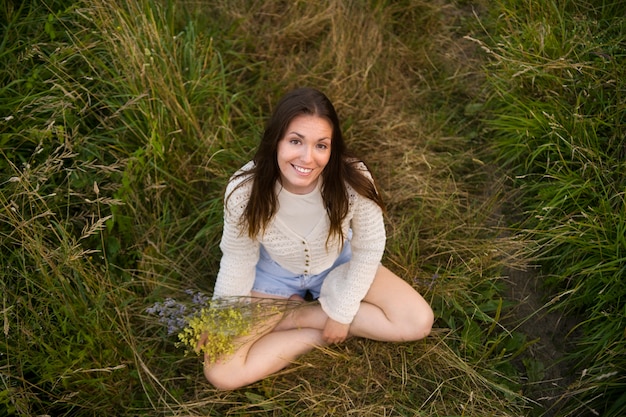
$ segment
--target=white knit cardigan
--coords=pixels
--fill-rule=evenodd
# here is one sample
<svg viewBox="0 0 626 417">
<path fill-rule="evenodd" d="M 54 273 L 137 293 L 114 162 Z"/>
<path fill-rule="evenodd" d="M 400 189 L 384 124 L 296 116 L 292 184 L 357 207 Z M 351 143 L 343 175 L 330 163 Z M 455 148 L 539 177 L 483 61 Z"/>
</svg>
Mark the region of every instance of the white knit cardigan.
<svg viewBox="0 0 626 417">
<path fill-rule="evenodd" d="M 304 239 L 288 229 L 280 222 L 271 220 L 265 232 L 253 239 L 248 236 L 247 231 L 242 229 L 240 220 L 250 196 L 252 181 L 245 181 L 246 176 L 239 176 L 228 184 L 226 191 L 226 203 L 224 211 L 224 227 L 220 247 L 223 253 L 213 295 L 213 299 L 222 299 L 230 297 L 249 296 L 255 279 L 255 268 L 259 258 L 261 243 L 278 265 L 283 260 L 290 259 L 289 265 L 299 264 L 293 259 L 300 260 L 301 270 L 293 272 L 297 275 L 313 275 L 328 267 L 328 250 L 338 254 L 341 246 L 338 242 L 327 242 L 329 221 L 325 227 L 316 227 L 311 234 Z M 351 246 L 352 256 L 350 261 L 333 269 L 322 284 L 319 300 L 322 308 L 329 317 L 341 323 L 351 323 L 359 308 L 360 304 L 370 287 L 380 263 L 384 251 L 386 238 L 382 211 L 374 201 L 359 194 L 347 184 L 349 207 L 348 212 L 342 223 L 343 236 L 347 236 L 350 228 L 352 232 Z M 365 177 L 372 178 L 363 163 L 359 167 Z M 240 169 L 245 172 L 252 167 L 254 163 L 250 162 Z"/>
</svg>

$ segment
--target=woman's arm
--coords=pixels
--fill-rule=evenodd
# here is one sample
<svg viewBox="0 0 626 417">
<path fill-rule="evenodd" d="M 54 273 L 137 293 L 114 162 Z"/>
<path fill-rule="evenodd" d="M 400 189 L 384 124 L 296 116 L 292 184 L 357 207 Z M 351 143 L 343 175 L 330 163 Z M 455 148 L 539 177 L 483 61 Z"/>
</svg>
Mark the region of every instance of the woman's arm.
<svg viewBox="0 0 626 417">
<path fill-rule="evenodd" d="M 384 250 L 386 237 L 382 209 L 373 201 L 356 193 L 354 190 L 350 189 L 351 196 L 353 203 L 351 210 L 352 217 L 350 223 L 353 232 L 353 236 L 351 241 L 352 257 L 349 262 L 338 267 L 330 273 L 324 282 L 319 299 L 323 309 L 330 318 L 340 323 L 351 323 L 359 308 L 361 301 L 365 296 L 371 285 L 380 264 Z"/>
<path fill-rule="evenodd" d="M 258 241 L 249 237 L 246 230 L 242 230 L 240 219 L 247 204 L 249 197 L 250 182 L 241 185 L 236 181 L 231 181 L 226 191 L 226 201 L 224 211 L 224 225 L 220 248 L 222 252 L 222 256 L 213 294 L 213 299 L 229 297 L 249 296 L 255 279 L 255 270 L 259 257 L 260 245 Z"/>
</svg>

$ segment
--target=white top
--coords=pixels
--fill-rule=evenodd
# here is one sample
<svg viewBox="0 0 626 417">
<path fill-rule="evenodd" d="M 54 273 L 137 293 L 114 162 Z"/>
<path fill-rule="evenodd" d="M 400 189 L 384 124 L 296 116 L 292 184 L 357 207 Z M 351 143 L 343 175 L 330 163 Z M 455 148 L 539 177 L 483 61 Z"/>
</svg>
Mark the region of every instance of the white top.
<svg viewBox="0 0 626 417">
<path fill-rule="evenodd" d="M 278 195 L 280 207 L 277 214 L 270 221 L 264 234 L 251 239 L 241 227 L 240 220 L 249 199 L 252 183 L 243 176 L 230 181 L 226 190 L 227 204 L 224 211 L 224 228 L 220 247 L 223 253 L 213 295 L 214 299 L 242 296 L 249 296 L 255 279 L 255 268 L 259 259 L 260 243 L 264 246 L 271 258 L 284 268 L 298 275 L 315 275 L 331 267 L 341 251 L 341 243 L 335 239 L 327 242 L 330 221 L 326 213 L 317 221 L 299 214 L 291 204 L 303 196 L 287 195 L 281 196 L 286 190 L 282 189 Z M 352 257 L 350 261 L 333 269 L 322 284 L 319 300 L 322 308 L 330 318 L 342 323 L 351 323 L 374 278 L 384 251 L 386 237 L 381 208 L 373 201 L 357 193 L 353 188 L 346 184 L 349 202 L 348 212 L 342 223 L 342 230 L 345 237 L 351 228 L 353 236 L 351 242 Z M 322 198 L 318 186 L 315 191 L 302 197 L 318 201 Z M 365 177 L 372 178 L 362 163 L 359 167 Z M 254 165 L 250 162 L 239 170 L 245 172 Z M 294 227 L 293 222 L 299 217 L 300 224 Z"/>
<path fill-rule="evenodd" d="M 276 219 L 284 223 L 284 225 L 302 237 L 306 237 L 310 234 L 320 221 L 328 220 L 321 192 L 320 186 L 323 178 L 319 177 L 315 189 L 307 194 L 294 194 L 283 188 L 281 184 L 277 183 L 275 187 L 275 191 L 277 195 L 279 206 L 278 210 L 276 214 Z M 286 265 L 282 265 L 288 269 Z"/>
</svg>

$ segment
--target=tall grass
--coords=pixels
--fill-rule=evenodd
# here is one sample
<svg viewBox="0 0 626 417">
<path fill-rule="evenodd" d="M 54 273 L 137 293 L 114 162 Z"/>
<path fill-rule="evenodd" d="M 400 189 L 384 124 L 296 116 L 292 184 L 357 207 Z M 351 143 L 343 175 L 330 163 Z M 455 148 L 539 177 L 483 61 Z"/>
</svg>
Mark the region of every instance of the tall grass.
<svg viewBox="0 0 626 417">
<path fill-rule="evenodd" d="M 191 27 L 186 29 L 184 43 L 176 39 L 173 24 L 168 26 L 159 5 L 152 6 L 161 22 L 131 24 L 131 18 L 151 19 L 150 8 L 130 10 L 109 7 L 106 14 L 94 4 L 26 2 L 16 9 L 11 2 L 3 4 L 8 23 L 4 41 L 2 144 L 2 281 L 4 328 L 2 402 L 10 413 L 25 415 L 107 412 L 120 415 L 138 405 L 156 405 L 150 374 L 145 365 L 154 349 L 142 342 L 144 298 L 164 285 L 179 281 L 182 288 L 190 284 L 180 277 L 193 268 L 205 270 L 218 255 L 211 247 L 219 236 L 218 219 L 221 188 L 210 183 L 225 167 L 202 166 L 220 149 L 219 137 L 233 133 L 230 126 L 242 117 L 228 107 L 237 100 L 221 87 L 226 70 L 206 37 L 199 39 Z M 125 45 L 124 24 L 130 29 L 159 29 L 166 33 L 131 34 L 154 45 Z M 218 113 L 202 120 L 224 120 L 203 126 L 197 121 L 207 106 L 196 96 L 221 105 L 213 106 Z M 176 71 L 167 67 L 163 48 L 174 48 L 174 61 L 182 66 Z M 201 233 L 207 219 L 215 218 L 208 232 Z M 203 243 L 190 243 L 199 235 Z M 151 59 L 154 48 L 162 53 Z"/>
<path fill-rule="evenodd" d="M 518 229 L 536 244 L 534 250 L 541 260 L 546 283 L 554 293 L 557 307 L 582 317 L 580 329 L 584 332 L 570 358 L 576 372 L 576 381 L 569 392 L 553 406 L 557 415 L 590 415 L 617 416 L 626 413 L 624 355 L 626 351 L 625 326 L 624 277 L 626 273 L 626 162 L 625 106 L 626 6 L 621 2 L 552 2 L 502 1 L 497 11 L 500 15 L 495 36 L 485 45 L 492 57 L 490 83 L 493 87 L 491 130 L 498 152 L 499 160 L 510 174 L 520 195 L 516 200 L 525 216 Z"/>
<path fill-rule="evenodd" d="M 474 45 L 461 37 L 469 29 L 452 4 L 411 1 L 328 2 L 233 1 L 199 2 L 138 0 L 114 2 L 32 0 L 17 6 L 7 2 L 0 6 L 6 24 L 2 43 L 0 144 L 1 191 L 0 222 L 2 315 L 4 338 L 0 340 L 0 405 L 10 415 L 246 415 L 254 412 L 276 415 L 520 415 L 528 403 L 519 395 L 516 371 L 506 363 L 525 346 L 522 337 L 501 329 L 500 266 L 518 262 L 519 242 L 501 236 L 495 211 L 499 187 L 492 184 L 489 197 L 482 194 L 480 183 L 488 178 L 476 151 L 483 146 L 467 106 L 480 89 L 480 73 Z M 250 158 L 269 108 L 286 89 L 306 84 L 324 89 L 338 106 L 349 144 L 371 165 L 389 202 L 389 243 L 384 261 L 424 293 L 438 312 L 438 328 L 430 339 L 412 344 L 387 344 L 359 340 L 311 353 L 283 372 L 247 388 L 229 393 L 218 392 L 204 382 L 198 358 L 184 358 L 144 308 L 165 297 L 181 295 L 186 288 L 210 291 L 218 264 L 223 190 L 229 175 Z"/>
<path fill-rule="evenodd" d="M 28 415 L 78 413 L 82 410 L 123 410 L 134 395 L 123 395 L 124 389 L 135 386 L 138 378 L 131 376 L 134 358 L 129 336 L 132 332 L 129 310 L 121 307 L 133 298 L 128 282 L 112 280 L 105 253 L 98 249 L 104 237 L 105 222 L 110 218 L 112 208 L 122 203 L 113 197 L 111 187 L 120 174 L 121 166 L 111 155 L 105 143 L 93 143 L 94 126 L 91 122 L 91 74 L 84 74 L 85 55 L 61 32 L 61 28 L 82 32 L 74 13 L 59 2 L 50 4 L 51 10 L 27 1 L 18 6 L 5 2 L 2 11 L 7 23 L 3 41 L 1 162 L 2 186 L 0 211 L 3 337 L 0 341 L 2 354 L 2 389 L 0 402 L 8 414 Z M 85 42 L 93 38 L 83 32 Z"/>
</svg>

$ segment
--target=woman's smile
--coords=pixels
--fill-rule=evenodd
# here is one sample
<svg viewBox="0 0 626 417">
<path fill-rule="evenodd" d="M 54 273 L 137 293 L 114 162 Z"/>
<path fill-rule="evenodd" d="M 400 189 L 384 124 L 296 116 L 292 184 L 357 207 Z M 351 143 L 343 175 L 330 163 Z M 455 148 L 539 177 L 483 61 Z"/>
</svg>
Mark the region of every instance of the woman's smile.
<svg viewBox="0 0 626 417">
<path fill-rule="evenodd" d="M 293 165 L 292 165 L 299 173 L 304 174 L 308 174 L 313 171 L 312 170 L 312 169 L 301 167 Z"/>
</svg>

